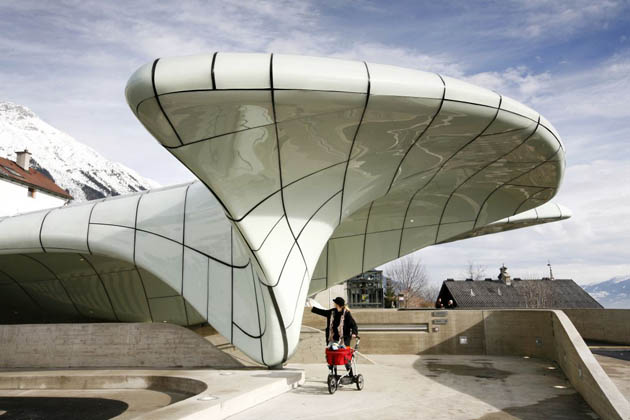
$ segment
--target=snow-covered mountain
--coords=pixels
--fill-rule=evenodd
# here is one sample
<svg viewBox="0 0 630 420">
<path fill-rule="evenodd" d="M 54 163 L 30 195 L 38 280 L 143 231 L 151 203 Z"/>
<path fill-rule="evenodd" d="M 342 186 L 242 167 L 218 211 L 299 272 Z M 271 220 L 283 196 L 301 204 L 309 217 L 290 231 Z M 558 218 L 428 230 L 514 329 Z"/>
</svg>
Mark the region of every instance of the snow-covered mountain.
<svg viewBox="0 0 630 420">
<path fill-rule="evenodd" d="M 15 152 L 27 148 L 32 154 L 31 166 L 49 176 L 61 187 L 68 190 L 77 202 L 154 188 L 160 186 L 156 182 L 141 176 L 132 170 L 119 163 L 108 160 L 92 149 L 43 121 L 29 109 L 21 105 L 0 101 L 0 156 L 15 160 Z"/>
<path fill-rule="evenodd" d="M 606 308 L 621 308 L 630 309 L 630 275 L 623 276 L 618 276 L 602 282 L 583 286 L 586 291 L 597 300 Z"/>
</svg>

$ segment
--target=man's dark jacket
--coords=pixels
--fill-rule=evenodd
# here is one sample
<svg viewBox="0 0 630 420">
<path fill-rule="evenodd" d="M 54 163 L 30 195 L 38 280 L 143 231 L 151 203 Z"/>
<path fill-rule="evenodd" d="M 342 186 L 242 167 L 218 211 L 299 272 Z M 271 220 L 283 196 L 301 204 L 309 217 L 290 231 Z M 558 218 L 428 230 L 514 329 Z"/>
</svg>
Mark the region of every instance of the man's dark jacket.
<svg viewBox="0 0 630 420">
<path fill-rule="evenodd" d="M 333 341 L 339 341 L 339 336 L 338 329 L 342 312 L 337 311 L 335 308 L 326 310 L 314 307 L 312 307 L 311 312 L 323 316 L 327 318 L 326 325 L 326 340 L 328 341 L 330 325 L 330 317 L 333 316 Z M 343 329 L 343 337 L 345 346 L 349 346 L 353 334 L 357 335 L 358 333 L 357 325 L 350 312 L 346 310 Z"/>
</svg>

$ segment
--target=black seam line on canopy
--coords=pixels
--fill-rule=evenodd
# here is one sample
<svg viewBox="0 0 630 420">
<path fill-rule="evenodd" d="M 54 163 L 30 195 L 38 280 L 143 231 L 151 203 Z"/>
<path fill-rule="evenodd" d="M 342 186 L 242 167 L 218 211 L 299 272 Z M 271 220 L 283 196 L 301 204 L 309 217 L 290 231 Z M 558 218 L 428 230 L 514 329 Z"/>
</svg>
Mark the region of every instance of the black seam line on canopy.
<svg viewBox="0 0 630 420">
<path fill-rule="evenodd" d="M 176 294 L 172 295 L 167 295 L 153 296 L 149 297 L 149 300 L 154 299 L 165 298 L 178 297 L 182 297 L 183 299 L 183 295 L 179 294 Z M 248 263 L 248 265 L 243 268 L 243 269 L 247 269 L 249 265 Z M 178 292 L 173 289 L 173 291 Z"/>
<path fill-rule="evenodd" d="M 251 251 L 256 252 L 260 251 L 261 249 L 264 245 L 266 241 L 276 227 L 285 216 L 281 215 L 277 221 L 274 224 L 269 231 L 268 231 L 263 240 L 258 248 L 254 249 L 251 249 Z"/>
<path fill-rule="evenodd" d="M 214 90 L 218 89 L 216 88 L 215 69 L 215 65 L 216 59 L 218 52 L 214 52 L 212 57 L 211 66 L 211 73 L 212 89 Z"/>
<path fill-rule="evenodd" d="M 310 279 L 306 270 L 305 270 L 302 276 L 300 287 L 300 288 L 296 297 L 297 297 L 296 301 L 295 301 L 293 313 L 291 321 L 285 326 L 288 330 L 293 324 L 296 319 L 296 315 L 298 308 L 300 305 L 300 300 L 299 298 L 300 296 L 305 283 L 306 283 L 306 279 Z M 304 307 L 304 303 L 302 303 L 302 307 Z"/>
<path fill-rule="evenodd" d="M 87 249 L 89 254 L 93 254 L 92 253 L 89 242 L 90 231 L 90 227 L 92 214 L 96 205 L 99 203 L 97 202 L 92 205 L 92 206 L 89 213 L 87 229 L 86 238 L 86 243 Z"/>
<path fill-rule="evenodd" d="M 435 242 L 439 241 L 438 240 L 440 230 L 440 226 L 439 226 L 442 222 L 444 215 L 452 197 L 459 189 L 462 185 L 466 184 L 466 182 L 491 165 L 494 162 L 489 162 L 484 166 L 476 171 L 467 178 L 461 183 L 452 189 L 442 208 L 442 211 L 439 220 L 438 224 L 438 228 L 436 229 Z M 492 119 L 482 131 L 474 138 L 456 152 L 457 154 L 468 146 L 471 145 L 485 133 L 496 120 L 498 116 L 502 100 L 502 96 L 499 95 L 499 103 L 496 109 L 496 113 Z M 454 157 L 450 156 L 438 170 L 438 172 Z"/>
<path fill-rule="evenodd" d="M 139 206 L 141 200 L 147 192 L 138 195 L 136 205 L 133 231 L 134 229 L 133 248 L 133 264 L 136 272 L 140 281 L 142 287 L 149 316 L 152 322 L 154 321 L 150 304 L 149 305 L 149 300 L 145 285 L 144 280 L 136 263 L 136 255 L 137 235 L 138 231 L 137 226 Z"/>
<path fill-rule="evenodd" d="M 234 244 L 233 233 L 234 229 L 233 224 L 230 227 L 230 266 L 231 264 L 230 273 L 230 280 L 231 292 L 230 296 L 231 300 L 230 305 L 231 318 L 230 337 L 230 342 L 233 343 L 234 333 L 233 329 L 234 321 L 234 269 L 233 265 L 234 255 Z"/>
<path fill-rule="evenodd" d="M 401 159 L 395 171 L 389 186 L 385 195 L 389 193 L 404 161 L 417 142 L 419 141 L 431 126 L 437 117 L 441 110 L 444 102 L 445 101 L 446 85 L 441 75 L 436 73 L 442 82 L 443 88 L 442 97 L 436 111 L 427 125 L 424 129 L 411 144 Z"/>
<path fill-rule="evenodd" d="M 541 166 L 553 159 L 562 148 L 558 144 L 558 148 L 555 153 L 546 160 L 541 162 L 537 165 L 524 172 L 517 175 L 511 179 L 504 184 L 508 184 L 517 179 L 528 174 L 537 169 Z M 500 185 L 490 192 L 486 198 L 481 205 L 473 226 L 473 229 L 476 229 L 479 218 L 484 207 L 487 202 L 497 191 L 503 187 L 503 185 Z M 536 211 L 537 216 L 538 218 L 538 214 Z"/>
<path fill-rule="evenodd" d="M 265 334 L 266 330 L 266 324 L 264 332 L 261 330 L 260 323 L 260 314 L 258 310 L 258 305 L 256 289 L 255 280 L 253 274 L 253 265 L 250 265 L 252 279 L 254 290 L 254 297 L 256 300 L 257 315 L 259 330 L 259 335 L 252 334 L 248 332 L 243 328 L 235 321 L 233 315 L 231 321 L 232 325 L 237 327 L 241 332 L 250 337 L 256 339 L 261 339 L 264 334 Z M 262 342 L 261 344 L 261 357 L 262 355 Z M 234 311 L 234 307 L 232 304 L 232 312 Z"/>
<path fill-rule="evenodd" d="M 128 229 L 133 229 L 137 232 L 147 233 L 167 240 L 183 246 L 188 249 L 196 252 L 210 259 L 228 267 L 232 267 L 232 265 L 202 251 L 173 239 L 157 233 L 138 228 L 128 227 L 130 226 L 124 226 L 113 224 L 101 223 L 97 223 L 93 222 L 92 225 L 97 225 L 117 227 Z M 243 268 L 247 266 L 247 264 L 243 265 L 235 265 L 234 268 Z M 134 259 L 134 265 L 135 263 L 135 257 Z"/>
<path fill-rule="evenodd" d="M 247 211 L 244 215 L 237 219 L 232 218 L 228 215 L 225 216 L 233 222 L 240 222 L 246 217 L 254 210 L 263 203 L 276 194 L 280 192 L 280 188 L 268 195 L 260 201 Z M 317 170 L 313 172 L 303 176 L 285 185 L 284 188 L 286 188 L 311 176 L 315 175 L 326 170 L 345 163 L 347 161 L 341 161 L 326 167 Z"/>
<path fill-rule="evenodd" d="M 352 152 L 365 116 L 369 101 L 371 90 L 371 85 L 370 74 L 369 69 L 365 60 L 363 63 L 366 71 L 367 79 L 367 84 L 365 101 L 364 106 L 355 131 L 349 150 L 343 177 L 342 187 L 341 200 L 338 226 L 342 220 L 344 201 L 346 183 L 347 175 L 348 170 L 350 161 L 352 158 Z"/>
<path fill-rule="evenodd" d="M 428 181 L 417 190 L 411 197 L 407 205 L 402 223 L 403 223 L 401 229 L 405 229 L 404 228 L 407 218 L 408 212 L 414 199 L 416 195 L 432 182 L 450 160 L 466 147 L 473 142 L 490 127 L 495 120 L 498 114 L 499 108 L 497 106 L 496 111 L 494 116 L 485 128 L 477 135 L 463 145 L 458 149 L 441 164 L 435 171 L 431 176 Z M 399 244 L 398 255 L 400 255 L 404 235 L 401 233 Z M 500 105 L 502 97 L 499 95 L 499 107 Z M 439 231 L 439 225 L 437 230 L 436 228 L 436 238 Z"/>
<path fill-rule="evenodd" d="M 150 297 L 149 300 L 154 300 L 172 298 L 182 298 L 182 300 L 184 300 L 183 298 L 184 297 L 179 294 L 174 294 L 176 295 L 172 295 L 158 296 Z"/>
<path fill-rule="evenodd" d="M 159 58 L 154 61 L 152 67 L 151 78 L 152 86 L 155 98 L 159 108 L 162 114 L 165 118 L 179 142 L 183 144 L 182 140 L 178 133 L 164 109 L 160 101 L 157 91 L 155 83 L 155 75 L 156 67 L 160 59 Z"/>
<path fill-rule="evenodd" d="M 233 327 L 234 326 L 240 331 L 247 336 L 253 339 L 260 340 L 262 337 L 262 335 L 255 335 L 248 332 L 236 322 L 232 322 Z"/>
<path fill-rule="evenodd" d="M 287 224 L 295 245 L 296 245 L 300 254 L 305 267 L 307 267 L 306 260 L 300 246 L 297 242 L 297 238 L 288 220 L 285 202 L 283 181 L 282 172 L 282 166 L 279 134 L 275 101 L 273 70 L 273 52 L 270 57 L 269 73 L 271 92 L 271 99 L 273 115 L 274 126 L 276 138 L 278 165 L 278 170 L 280 185 L 280 194 L 284 216 L 287 217 Z M 286 258 L 289 259 L 290 251 Z"/>
<path fill-rule="evenodd" d="M 435 173 L 431 177 L 420 189 L 421 190 L 430 184 L 433 180 L 441 171 L 448 162 L 456 156 L 464 149 L 469 145 L 479 138 L 492 124 L 496 119 L 498 112 L 500 108 L 497 106 L 495 115 L 491 120 L 489 124 L 481 131 L 481 134 L 477 135 L 469 141 L 463 145 L 458 148 L 453 154 L 444 160 L 435 170 Z M 417 174 L 413 174 L 404 178 L 406 179 Z M 499 104 L 500 104 L 502 98 L 500 95 Z"/>
<path fill-rule="evenodd" d="M 529 197 L 523 200 L 516 208 L 514 212 L 511 217 L 512 217 L 520 213 L 521 213 L 520 208 L 528 201 L 535 198 L 538 194 L 551 189 L 555 189 L 551 187 L 539 187 L 539 190 L 534 193 Z"/>
<path fill-rule="evenodd" d="M 298 241 L 299 237 L 306 228 L 314 216 L 327 204 L 335 197 L 341 193 L 341 189 L 334 194 L 323 202 L 315 211 L 309 218 L 300 231 L 294 243 L 291 247 L 286 257 L 279 275 L 277 280 L 276 280 L 275 284 L 269 286 L 276 288 L 279 284 L 286 265 L 293 249 L 297 244 L 299 247 Z M 308 273 L 308 267 L 305 261 L 305 266 Z M 287 224 L 289 224 L 288 219 L 287 220 Z"/>
<path fill-rule="evenodd" d="M 15 279 L 15 278 L 4 271 L 0 269 L 0 272 L 13 281 L 18 288 L 27 296 L 42 313 L 42 315 L 45 311 L 44 309 L 36 299 L 24 288 L 22 284 Z"/>
<path fill-rule="evenodd" d="M 210 261 L 211 261 L 208 257 L 206 260 L 206 265 L 207 269 L 206 274 L 206 289 L 207 287 L 206 294 L 205 316 L 205 320 L 209 320 L 210 306 L 210 281 L 211 277 L 210 266 Z"/>
<path fill-rule="evenodd" d="M 254 271 L 253 264 L 251 265 L 253 274 L 255 274 L 255 283 L 258 288 L 258 290 L 260 293 L 260 299 L 262 302 L 263 313 L 265 322 L 265 327 L 262 332 L 263 336 L 266 331 L 268 323 L 267 320 L 266 303 L 263 292 L 263 283 L 257 273 Z"/>
<path fill-rule="evenodd" d="M 367 233 L 370 217 L 371 212 L 374 201 L 372 201 L 369 206 L 366 221 L 363 240 L 362 258 L 361 263 L 361 268 L 362 272 L 364 272 L 365 258 L 365 254 L 367 238 Z"/>
<path fill-rule="evenodd" d="M 416 195 L 428 185 L 435 177 L 446 163 L 473 141 L 466 144 L 459 149 L 441 165 L 433 176 L 419 189 L 412 195 L 408 203 L 405 213 L 402 226 L 403 230 L 407 218 L 408 212 L 414 199 Z M 519 144 L 487 165 L 488 166 L 499 161 L 504 157 L 508 155 L 521 146 L 527 142 L 536 132 L 538 128 L 539 124 L 538 123 L 530 135 L 529 135 Z M 400 242 L 399 247 L 399 256 L 402 243 L 403 235 L 401 234 Z M 473 230 L 476 224 L 476 219 L 473 228 Z M 437 239 L 437 232 L 436 237 Z"/>
<path fill-rule="evenodd" d="M 257 283 L 253 268 L 253 263 L 250 267 L 250 272 L 252 280 L 252 284 L 254 289 L 254 295 L 256 303 L 256 312 L 259 331 L 259 337 L 261 337 L 265 334 L 266 330 L 266 322 L 265 325 L 265 330 L 262 329 L 261 324 L 259 304 L 258 300 Z M 262 345 L 262 341 L 260 341 L 261 351 L 261 358 L 265 359 L 262 356 L 263 352 Z"/>
<path fill-rule="evenodd" d="M 247 127 L 223 133 L 208 137 L 186 142 L 183 144 L 174 146 L 162 145 L 169 150 L 177 150 L 192 145 L 207 141 L 219 141 L 224 137 L 245 132 L 251 130 L 270 127 L 274 125 L 274 122 Z M 277 123 L 282 124 L 301 121 L 313 118 L 317 118 L 330 115 L 335 115 L 344 112 L 356 110 L 361 108 L 356 107 L 352 108 L 348 108 L 341 110 L 319 113 L 307 115 L 302 117 L 288 118 Z M 364 94 L 356 94 L 360 96 Z"/>
<path fill-rule="evenodd" d="M 496 132 L 488 133 L 482 135 L 479 137 L 486 137 L 503 135 L 513 133 L 520 131 L 529 129 L 531 127 L 527 126 L 529 127 L 523 127 L 505 130 Z M 533 122 L 534 126 L 536 123 L 534 120 Z M 498 110 L 501 111 L 501 109 Z"/>
<path fill-rule="evenodd" d="M 401 228 L 397 228 L 393 229 L 381 230 L 378 231 L 363 233 L 345 235 L 341 236 L 331 237 L 328 242 L 334 241 L 340 239 L 359 237 L 366 235 L 374 235 L 383 233 L 396 232 L 401 231 Z M 415 226 L 405 227 L 403 231 L 414 230 L 423 228 L 427 228 L 439 226 L 436 222 L 432 224 L 430 224 Z M 460 223 L 471 222 L 475 219 L 471 219 L 469 220 L 463 220 L 454 222 L 450 222 L 442 223 L 442 225 L 450 225 Z"/>
<path fill-rule="evenodd" d="M 437 171 L 436 172 L 435 176 L 440 170 L 443 165 L 455 155 L 453 155 L 446 160 L 440 167 L 427 169 L 416 172 L 413 173 L 402 178 L 403 182 L 405 180 L 421 174 L 433 171 Z M 478 136 L 479 138 L 483 137 L 500 134 L 506 134 L 504 133 L 498 133 L 494 134 L 490 134 Z M 507 155 L 502 155 L 501 159 L 498 159 L 497 162 L 505 157 Z M 528 163 L 526 162 L 513 162 L 516 163 Z M 426 186 L 432 179 L 424 185 Z M 534 162 L 531 163 L 538 163 L 538 161 Z M 464 147 L 468 146 L 467 145 L 467 144 L 463 146 Z M 460 150 L 459 150 L 455 153 L 457 154 Z M 497 110 L 500 111 L 499 107 Z M 535 126 L 538 127 L 538 124 Z"/>
<path fill-rule="evenodd" d="M 533 196 L 522 202 L 512 216 L 514 216 L 519 213 L 520 207 L 528 201 L 532 200 L 541 202 L 534 207 L 537 207 L 550 201 L 555 196 L 555 192 L 557 192 L 557 186 L 524 186 L 530 188 L 542 188 L 542 190 L 535 193 Z M 558 148 L 554 154 L 541 163 L 521 174 L 510 180 L 509 182 L 497 187 L 492 191 L 490 195 L 494 194 L 498 190 L 506 186 L 515 186 L 511 182 L 513 180 L 526 175 L 544 165 L 556 161 L 552 160 L 562 149 L 558 144 Z M 538 194 L 549 189 L 554 190 L 554 195 L 548 199 L 537 199 L 533 197 Z M 483 208 L 482 206 L 479 213 L 477 217 L 476 222 Z M 490 196 L 488 196 L 483 204 L 490 198 Z M 537 217 L 538 219 L 538 213 L 536 210 Z M 523 187 L 522 185 L 518 185 L 519 187 Z"/>
<path fill-rule="evenodd" d="M 327 242 L 326 245 L 326 272 L 325 276 L 326 280 L 326 286 L 324 290 L 327 289 L 328 289 L 328 285 L 329 267 L 329 242 Z"/>
<path fill-rule="evenodd" d="M 42 232 L 44 223 L 47 217 L 54 209 L 50 209 L 52 210 L 48 210 L 43 217 L 40 225 L 39 234 L 39 242 L 43 253 L 46 253 L 47 252 L 43 244 L 42 239 Z"/>
<path fill-rule="evenodd" d="M 100 275 L 92 264 L 85 255 L 81 254 L 79 254 L 90 267 L 98 279 L 102 286 L 109 303 L 113 314 L 116 321 L 120 321 L 120 320 L 114 308 L 113 303 L 113 302 L 109 293 Z"/>
<path fill-rule="evenodd" d="M 229 212 L 223 201 L 216 194 L 208 184 L 201 178 L 195 175 L 198 181 L 202 183 L 217 201 L 221 206 L 227 217 L 228 215 L 229 217 Z M 180 163 L 186 167 L 186 163 L 181 160 L 177 155 L 173 154 L 172 154 Z"/>
<path fill-rule="evenodd" d="M 283 355 L 281 363 L 283 363 L 287 360 L 288 356 L 288 343 L 286 331 L 283 318 L 277 302 L 273 288 L 267 285 L 268 290 L 277 318 L 279 326 L 280 331 L 282 336 L 283 346 Z"/>
<path fill-rule="evenodd" d="M 562 141 L 556 136 L 552 130 L 543 123 L 540 123 L 540 125 L 544 128 L 558 141 L 560 147 L 564 152 L 564 149 Z"/>
<path fill-rule="evenodd" d="M 91 317 L 82 313 L 78 308 L 76 304 L 72 298 L 66 287 L 61 280 L 53 270 L 44 263 L 31 255 L 25 254 L 19 254 L 34 261 L 38 263 L 53 275 L 54 278 L 58 281 L 68 298 L 78 315 L 87 318 Z"/>
<path fill-rule="evenodd" d="M 539 188 L 554 189 L 558 189 L 554 186 L 550 186 L 532 185 L 510 183 L 508 184 L 504 184 L 506 185 L 514 187 L 531 188 Z M 526 162 L 529 164 L 537 164 L 541 162 L 539 162 Z M 546 160 L 545 164 L 546 163 L 556 162 L 552 161 Z"/>
<path fill-rule="evenodd" d="M 185 244 L 186 222 L 186 209 L 188 193 L 190 186 L 193 184 L 191 183 L 187 185 L 184 194 L 183 212 L 182 223 L 182 265 L 181 276 L 182 280 L 181 289 L 181 295 L 184 300 L 184 309 L 186 320 L 187 325 L 190 325 L 188 312 L 185 298 L 184 297 L 185 273 L 185 254 L 186 248 Z"/>
<path fill-rule="evenodd" d="M 262 92 L 271 91 L 271 88 L 228 88 L 226 89 L 185 89 L 176 91 L 166 92 L 159 94 L 160 97 L 169 95 L 173 95 L 183 93 L 208 92 L 240 92 L 245 91 Z M 273 90 L 280 92 L 292 91 L 303 92 L 335 93 L 348 94 L 363 95 L 366 93 L 351 91 L 336 90 L 314 89 L 286 88 L 280 88 L 274 87 Z M 460 100 L 449 98 L 444 101 L 472 105 L 489 108 L 497 108 L 496 106 L 475 102 Z M 374 96 L 383 97 L 408 98 L 413 99 L 431 99 L 436 100 L 441 98 L 422 96 L 387 95 L 376 95 Z M 524 118 L 536 123 L 536 120 L 526 115 L 513 111 L 505 109 L 500 110 Z M 141 100 L 136 107 L 136 111 L 141 104 L 152 98 L 150 97 Z M 550 131 L 544 124 L 541 124 Z M 437 75 L 441 77 L 438 73 Z"/>
</svg>

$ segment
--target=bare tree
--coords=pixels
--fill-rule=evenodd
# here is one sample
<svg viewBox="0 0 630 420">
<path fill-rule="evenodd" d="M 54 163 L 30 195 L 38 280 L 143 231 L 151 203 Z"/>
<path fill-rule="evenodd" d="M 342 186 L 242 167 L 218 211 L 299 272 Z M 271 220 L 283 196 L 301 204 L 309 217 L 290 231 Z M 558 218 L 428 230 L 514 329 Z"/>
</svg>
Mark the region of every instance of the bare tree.
<svg viewBox="0 0 630 420">
<path fill-rule="evenodd" d="M 524 299 L 527 308 L 549 308 L 553 307 L 553 290 L 551 280 L 537 280 L 523 280 L 524 283 L 520 283 L 518 288 Z"/>
<path fill-rule="evenodd" d="M 471 279 L 476 281 L 484 279 L 486 274 L 486 267 L 481 265 L 474 264 L 470 259 L 466 267 L 465 276 L 466 279 Z"/>
<path fill-rule="evenodd" d="M 433 294 L 437 295 L 434 290 L 435 287 L 429 284 L 429 278 L 426 269 L 419 258 L 412 255 L 407 255 L 390 263 L 384 268 L 386 275 L 392 278 L 397 293 L 401 293 L 405 295 L 404 307 L 407 308 L 410 301 L 416 301 L 421 300 L 433 302 Z"/>
</svg>

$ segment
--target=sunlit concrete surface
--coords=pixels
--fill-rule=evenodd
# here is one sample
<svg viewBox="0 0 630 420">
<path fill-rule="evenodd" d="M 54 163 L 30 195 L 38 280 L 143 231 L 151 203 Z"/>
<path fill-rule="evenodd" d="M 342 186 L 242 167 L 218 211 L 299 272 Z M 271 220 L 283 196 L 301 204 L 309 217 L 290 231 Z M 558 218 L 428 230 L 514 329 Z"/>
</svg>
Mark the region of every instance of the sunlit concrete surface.
<svg viewBox="0 0 630 420">
<path fill-rule="evenodd" d="M 354 386 L 345 386 L 332 395 L 328 394 L 325 382 L 327 371 L 325 364 L 291 365 L 305 369 L 307 379 L 305 385 L 230 418 L 234 420 L 253 419 L 337 419 L 341 417 L 367 419 L 468 419 L 488 420 L 509 419 L 560 419 L 573 420 L 598 418 L 565 378 L 560 369 L 552 362 L 533 358 L 474 356 L 450 356 L 372 355 L 368 356 L 377 364 L 359 366 L 359 370 L 365 377 L 365 388 L 358 392 Z"/>
<path fill-rule="evenodd" d="M 65 420 L 80 419 L 183 419 L 222 419 L 275 397 L 303 383 L 304 371 L 293 369 L 275 371 L 252 369 L 221 370 L 217 369 L 171 369 L 165 370 L 103 369 L 97 370 L 75 369 L 71 370 L 5 370 L 0 372 L 0 419 L 61 419 Z"/>
</svg>

